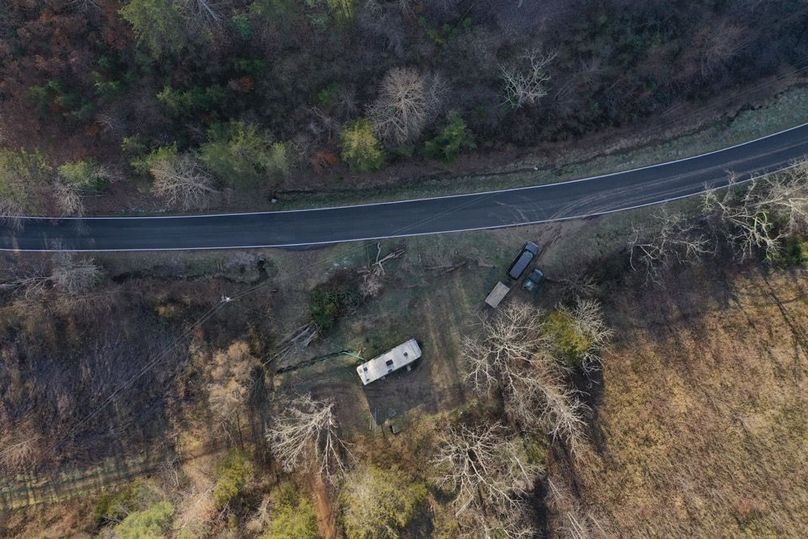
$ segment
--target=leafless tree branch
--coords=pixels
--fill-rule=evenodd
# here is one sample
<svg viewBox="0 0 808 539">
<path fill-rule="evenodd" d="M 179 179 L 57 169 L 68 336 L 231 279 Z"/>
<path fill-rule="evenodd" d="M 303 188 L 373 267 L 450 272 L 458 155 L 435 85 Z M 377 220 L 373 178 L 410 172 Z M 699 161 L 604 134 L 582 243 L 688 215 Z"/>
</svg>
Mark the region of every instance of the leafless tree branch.
<svg viewBox="0 0 808 539">
<path fill-rule="evenodd" d="M 310 395 L 302 395 L 291 400 L 280 409 L 268 429 L 267 438 L 273 454 L 287 471 L 292 471 L 305 466 L 312 466 L 325 479 L 333 481 L 346 470 L 351 456 L 346 443 L 339 437 L 339 429 L 334 410 L 335 403 L 331 401 L 321 401 L 313 399 Z"/>
<path fill-rule="evenodd" d="M 453 505 L 457 517 L 464 528 L 472 533 L 483 533 L 483 537 L 529 537 L 536 532 L 527 523 L 524 517 L 526 510 L 523 499 L 533 487 L 535 479 L 543 470 L 539 465 L 529 462 L 517 439 L 509 437 L 504 427 L 499 423 L 475 429 L 464 426 L 450 426 L 442 438 L 437 453 L 431 462 L 437 471 L 437 482 L 456 494 Z"/>
<path fill-rule="evenodd" d="M 368 114 L 375 130 L 382 139 L 397 144 L 405 144 L 418 138 L 423 130 L 438 111 L 445 91 L 445 86 L 439 77 L 423 75 L 413 68 L 395 68 L 386 74 L 381 84 L 379 95 L 369 109 Z"/>
<path fill-rule="evenodd" d="M 630 264 L 633 270 L 645 272 L 646 282 L 659 282 L 662 271 L 670 268 L 674 265 L 693 261 L 710 252 L 708 237 L 690 220 L 680 213 L 671 213 L 663 209 L 654 215 L 655 224 L 653 235 L 649 238 L 645 227 L 633 226 L 632 236 L 628 243 L 630 254 Z"/>
<path fill-rule="evenodd" d="M 551 78 L 546 67 L 555 59 L 556 53 L 544 53 L 537 50 L 527 52 L 519 57 L 519 62 L 509 66 L 500 66 L 501 76 L 505 85 L 505 101 L 516 109 L 526 105 L 536 105 L 547 93 L 547 84 Z"/>
<path fill-rule="evenodd" d="M 163 200 L 171 207 L 177 207 L 183 210 L 203 209 L 209 206 L 213 198 L 218 192 L 214 187 L 214 178 L 193 157 L 185 155 L 173 159 L 169 159 L 158 162 L 151 168 L 151 173 L 154 178 L 153 191 L 155 195 Z"/>
</svg>

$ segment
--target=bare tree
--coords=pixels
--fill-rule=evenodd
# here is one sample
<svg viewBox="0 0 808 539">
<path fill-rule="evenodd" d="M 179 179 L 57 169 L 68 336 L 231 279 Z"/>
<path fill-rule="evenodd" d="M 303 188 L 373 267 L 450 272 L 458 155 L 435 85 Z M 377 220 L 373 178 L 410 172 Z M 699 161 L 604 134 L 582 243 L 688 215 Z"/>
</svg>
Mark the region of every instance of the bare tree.
<svg viewBox="0 0 808 539">
<path fill-rule="evenodd" d="M 123 134 L 127 132 L 128 123 L 124 113 L 118 109 L 114 108 L 108 108 L 96 114 L 95 119 L 96 124 L 101 128 L 102 132 L 110 136 L 118 138 L 122 138 Z"/>
<path fill-rule="evenodd" d="M 384 77 L 381 84 L 379 95 L 369 109 L 369 117 L 377 134 L 386 141 L 398 144 L 404 144 L 416 140 L 429 122 L 439 110 L 445 88 L 441 79 L 436 76 L 423 75 L 414 68 L 393 68 Z"/>
<path fill-rule="evenodd" d="M 690 220 L 680 213 L 671 213 L 663 209 L 654 215 L 655 224 L 653 235 L 649 238 L 645 227 L 633 226 L 632 236 L 628 243 L 630 254 L 630 264 L 633 270 L 638 271 L 642 270 L 645 274 L 647 282 L 659 282 L 662 271 L 670 268 L 675 265 L 696 260 L 701 256 L 710 252 L 708 237 Z"/>
<path fill-rule="evenodd" d="M 311 465 L 325 479 L 332 481 L 346 470 L 350 454 L 345 443 L 339 436 L 339 429 L 334 410 L 335 402 L 315 400 L 308 394 L 291 399 L 280 408 L 268 428 L 267 437 L 272 452 L 287 472 Z"/>
<path fill-rule="evenodd" d="M 17 199 L 11 198 L 0 197 L 0 222 L 5 222 L 8 226 L 14 230 L 20 230 L 22 226 L 22 222 L 21 217 L 24 211 L 24 209 Z"/>
<path fill-rule="evenodd" d="M 219 25 L 222 21 L 222 1 L 216 0 L 179 0 L 178 4 L 181 10 L 185 15 L 187 21 L 195 25 L 210 27 Z"/>
<path fill-rule="evenodd" d="M 55 289 L 71 296 L 76 296 L 93 287 L 102 278 L 102 271 L 94 262 L 92 258 L 84 258 L 70 252 L 55 254 L 54 263 L 50 279 Z"/>
<path fill-rule="evenodd" d="M 10 290 L 21 293 L 25 297 L 33 297 L 45 291 L 50 284 L 50 269 L 48 264 L 43 260 L 39 260 L 29 266 L 23 267 L 18 264 L 11 265 L 4 269 L 3 281 L 0 284 L 0 289 Z"/>
<path fill-rule="evenodd" d="M 541 331 L 541 311 L 521 302 L 512 302 L 494 318 L 482 320 L 482 332 L 480 338 L 465 338 L 463 344 L 463 354 L 469 366 L 466 378 L 476 392 L 483 394 L 502 385 L 503 377 L 509 378 L 513 365 L 530 360 L 536 351 L 546 348 L 546 340 Z"/>
<path fill-rule="evenodd" d="M 250 352 L 248 343 L 241 341 L 236 341 L 225 350 L 214 353 L 210 368 L 210 383 L 208 387 L 208 402 L 211 409 L 218 419 L 221 426 L 228 435 L 235 434 L 240 436 L 241 430 L 241 416 L 245 409 L 250 387 L 252 369 L 260 363 Z"/>
<path fill-rule="evenodd" d="M 524 498 L 532 489 L 537 476 L 543 471 L 540 465 L 529 462 L 517 439 L 508 436 L 505 428 L 498 423 L 486 427 L 476 428 L 450 426 L 442 437 L 437 453 L 432 461 L 438 483 L 456 494 L 452 503 L 461 526 L 473 534 L 481 533 L 483 537 L 533 537 L 535 532 L 527 522 Z"/>
<path fill-rule="evenodd" d="M 553 343 L 545 332 L 542 312 L 523 303 L 512 303 L 491 320 L 484 320 L 482 335 L 476 339 L 466 339 L 463 348 L 463 355 L 469 367 L 467 379 L 475 391 L 485 395 L 494 389 L 499 390 L 509 417 L 525 430 L 532 431 L 542 427 L 554 439 L 564 440 L 572 454 L 576 454 L 586 440 L 584 418 L 588 408 L 581 400 L 575 390 L 568 386 L 565 380 L 566 372 L 553 356 Z M 604 333 L 598 311 L 591 306 L 592 301 L 588 300 L 578 312 L 568 314 L 573 319 L 580 319 L 580 331 Z"/>
<path fill-rule="evenodd" d="M 692 63 L 698 66 L 701 77 L 706 79 L 714 75 L 717 70 L 728 63 L 731 59 L 735 58 L 742 49 L 754 41 L 748 38 L 746 30 L 741 26 L 722 21 L 717 27 L 709 25 L 695 35 L 692 40 L 692 55 L 696 61 Z"/>
<path fill-rule="evenodd" d="M 101 279 L 103 273 L 100 267 L 95 264 L 92 258 L 85 258 L 69 252 L 62 252 L 55 254 L 49 261 L 43 260 L 25 268 L 15 267 L 8 271 L 8 275 L 0 284 L 0 288 L 10 289 L 21 292 L 27 298 L 32 297 L 51 289 L 72 296 L 77 296 L 91 288 Z"/>
<path fill-rule="evenodd" d="M 54 184 L 53 190 L 57 207 L 63 216 L 82 216 L 84 207 L 80 191 L 75 184 L 57 180 Z"/>
<path fill-rule="evenodd" d="M 92 10 L 99 10 L 99 5 L 97 0 L 71 0 L 67 3 L 71 6 L 80 11 L 85 12 Z"/>
<path fill-rule="evenodd" d="M 808 233 L 808 160 L 799 162 L 778 174 L 766 178 L 768 194 L 766 204 L 780 217 L 784 224 L 784 233 L 789 236 Z"/>
<path fill-rule="evenodd" d="M 744 186 L 739 186 L 731 179 L 729 187 L 721 191 L 715 189 L 707 191 L 704 197 L 704 212 L 737 250 L 739 258 L 746 259 L 758 251 L 763 252 L 767 259 L 771 259 L 778 253 L 784 238 L 808 228 L 808 162 L 802 161 L 784 171 L 751 180 Z"/>
<path fill-rule="evenodd" d="M 562 305 L 556 307 L 558 311 L 568 314 L 572 321 L 575 332 L 586 340 L 589 345 L 583 353 L 580 363 L 581 369 L 587 374 L 602 364 L 601 353 L 611 339 L 613 332 L 606 323 L 600 303 L 593 299 L 576 298 L 572 309 Z"/>
<path fill-rule="evenodd" d="M 563 441 L 571 454 L 576 456 L 586 444 L 587 438 L 585 433 L 586 423 L 584 419 L 590 408 L 580 398 L 578 392 L 567 384 L 562 373 L 555 362 L 533 360 L 531 370 L 518 372 L 513 378 L 509 391 L 505 393 L 507 411 L 525 430 L 533 430 L 537 426 L 542 426 L 553 441 L 558 440 Z"/>
<path fill-rule="evenodd" d="M 163 160 L 155 164 L 150 171 L 154 178 L 153 191 L 155 195 L 163 200 L 171 207 L 177 207 L 183 210 L 203 209 L 209 206 L 213 198 L 218 192 L 214 187 L 214 178 L 192 156 L 183 155 L 172 159 Z"/>
<path fill-rule="evenodd" d="M 526 105 L 536 105 L 547 93 L 547 83 L 551 79 L 546 67 L 554 60 L 556 53 L 544 53 L 538 50 L 532 50 L 520 56 L 517 62 L 509 66 L 500 66 L 501 75 L 505 85 L 505 101 L 516 109 Z"/>
</svg>

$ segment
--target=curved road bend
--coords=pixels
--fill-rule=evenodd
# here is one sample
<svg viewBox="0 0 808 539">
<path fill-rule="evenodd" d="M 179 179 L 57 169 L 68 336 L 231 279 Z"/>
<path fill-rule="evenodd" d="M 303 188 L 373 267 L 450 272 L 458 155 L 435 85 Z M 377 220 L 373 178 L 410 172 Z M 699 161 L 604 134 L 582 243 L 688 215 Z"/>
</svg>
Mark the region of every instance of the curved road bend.
<svg viewBox="0 0 808 539">
<path fill-rule="evenodd" d="M 21 228 L 16 230 L 4 224 L 0 229 L 0 250 L 54 250 L 101 251 L 198 249 L 307 246 L 361 240 L 513 226 L 595 215 L 663 202 L 696 194 L 708 187 L 724 186 L 731 172 L 741 181 L 753 175 L 778 169 L 808 154 L 808 123 L 795 128 L 729 148 L 691 158 L 613 174 L 560 183 L 482 193 L 332 208 L 252 213 L 186 216 L 138 217 L 89 217 L 81 219 L 23 218 Z"/>
</svg>

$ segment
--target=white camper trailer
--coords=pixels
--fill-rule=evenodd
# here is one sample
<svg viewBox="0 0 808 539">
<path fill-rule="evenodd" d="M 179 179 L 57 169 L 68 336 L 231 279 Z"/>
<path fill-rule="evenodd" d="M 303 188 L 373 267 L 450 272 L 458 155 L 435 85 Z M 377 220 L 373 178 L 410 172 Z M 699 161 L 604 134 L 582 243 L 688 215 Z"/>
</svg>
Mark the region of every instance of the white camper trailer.
<svg viewBox="0 0 808 539">
<path fill-rule="evenodd" d="M 400 368 L 408 365 L 420 358 L 422 353 L 420 347 L 415 339 L 410 339 L 404 343 L 373 359 L 370 360 L 358 366 L 357 371 L 364 385 L 365 385 L 382 378 Z"/>
</svg>

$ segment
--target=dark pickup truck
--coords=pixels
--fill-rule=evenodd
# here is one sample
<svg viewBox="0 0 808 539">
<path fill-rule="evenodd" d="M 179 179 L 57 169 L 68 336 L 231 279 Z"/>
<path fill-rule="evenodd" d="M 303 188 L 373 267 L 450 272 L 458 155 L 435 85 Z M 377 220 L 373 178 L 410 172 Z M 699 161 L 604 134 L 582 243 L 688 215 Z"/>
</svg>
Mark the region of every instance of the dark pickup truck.
<svg viewBox="0 0 808 539">
<path fill-rule="evenodd" d="M 518 280 L 534 259 L 538 256 L 540 249 L 538 245 L 532 242 L 527 242 L 520 253 L 511 265 L 508 271 L 508 275 L 511 279 Z"/>
<path fill-rule="evenodd" d="M 544 280 L 544 276 L 543 272 L 539 269 L 535 268 L 528 276 L 524 281 L 521 287 L 529 292 L 536 291 Z"/>
</svg>

